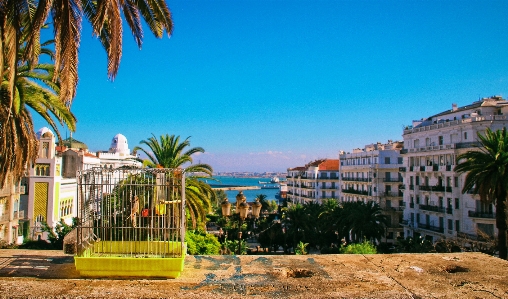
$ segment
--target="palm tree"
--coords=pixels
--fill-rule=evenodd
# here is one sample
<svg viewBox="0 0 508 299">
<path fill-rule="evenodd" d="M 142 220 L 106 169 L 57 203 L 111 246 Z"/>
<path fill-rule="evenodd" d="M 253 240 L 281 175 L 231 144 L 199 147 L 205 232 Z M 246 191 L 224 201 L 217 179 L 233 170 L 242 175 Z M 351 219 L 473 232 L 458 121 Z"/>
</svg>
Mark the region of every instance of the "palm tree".
<svg viewBox="0 0 508 299">
<path fill-rule="evenodd" d="M 261 211 L 268 211 L 270 207 L 270 203 L 267 200 L 267 196 L 264 194 L 257 194 L 255 200 L 258 200 L 262 205 L 261 209 L 263 210 Z"/>
<path fill-rule="evenodd" d="M 387 220 L 386 215 L 382 215 L 382 210 L 378 204 L 370 200 L 367 204 L 358 200 L 357 202 L 347 202 L 343 204 L 343 218 L 340 224 L 342 227 L 342 232 L 346 231 L 350 233 L 354 242 L 362 242 L 364 237 L 368 240 L 379 240 L 384 234 Z M 348 238 L 347 234 L 345 238 Z"/>
<path fill-rule="evenodd" d="M 18 178 L 22 176 L 26 162 L 34 162 L 37 154 L 37 144 L 31 114 L 28 108 L 32 109 L 44 119 L 53 129 L 57 135 L 58 140 L 62 140 L 60 133 L 55 121 L 67 126 L 71 131 L 75 131 L 76 119 L 67 106 L 62 103 L 59 98 L 60 86 L 59 81 L 53 82 L 54 70 L 54 65 L 49 63 L 30 66 L 22 61 L 22 56 L 26 47 L 21 46 L 18 55 L 17 72 L 14 77 L 14 97 L 11 101 L 2 90 L 0 101 L 0 124 L 4 124 L 0 128 L 0 156 L 9 157 L 0 161 L 0 186 L 5 182 L 6 174 L 10 173 Z M 44 46 L 52 44 L 51 40 L 42 45 L 41 53 L 47 54 L 51 59 L 54 52 Z M 2 79 L 2 86 L 8 85 L 8 79 L 6 75 Z"/>
<path fill-rule="evenodd" d="M 499 258 L 507 260 L 507 242 L 506 233 L 507 229 L 506 208 L 506 203 L 508 192 L 508 136 L 505 128 L 494 132 L 488 127 L 483 137 L 479 132 L 478 137 L 481 146 L 479 149 L 466 152 L 457 156 L 458 165 L 455 167 L 455 171 L 460 174 L 467 173 L 465 179 L 462 194 L 471 190 L 480 196 L 480 200 L 489 203 L 494 202 L 496 207 L 496 226 L 498 230 Z"/>
<path fill-rule="evenodd" d="M 54 33 L 56 55 L 55 66 L 56 71 L 53 79 L 62 78 L 61 92 L 60 97 L 62 101 L 70 103 L 75 96 L 78 79 L 78 52 L 80 41 L 83 15 L 92 24 L 93 32 L 99 39 L 106 51 L 108 59 L 108 77 L 113 80 L 118 71 L 122 52 L 123 19 L 127 23 L 138 46 L 141 47 L 144 34 L 141 19 L 142 17 L 152 33 L 158 38 L 162 38 L 165 32 L 170 35 L 172 31 L 173 25 L 169 8 L 164 0 L 149 0 L 145 1 L 133 0 L 52 0 L 41 1 L 31 0 L 22 1 L 18 0 L 5 0 L 0 7 L 0 17 L 4 20 L 0 24 L 2 55 L 0 59 L 0 65 L 9 72 L 9 77 L 13 77 L 16 71 L 13 63 L 19 40 L 25 39 L 27 50 L 24 55 L 24 61 L 28 61 L 30 65 L 35 65 L 39 59 L 40 49 L 40 32 L 50 16 Z"/>
<path fill-rule="evenodd" d="M 207 164 L 193 164 L 192 155 L 196 153 L 205 153 L 204 149 L 200 147 L 186 148 L 190 146 L 190 137 L 188 137 L 182 142 L 180 142 L 180 136 L 170 135 L 166 134 L 161 136 L 159 141 L 154 135 L 146 140 L 142 140 L 140 143 L 146 145 L 148 149 L 137 146 L 133 149 L 136 151 L 141 151 L 147 155 L 149 160 L 148 167 L 160 167 L 177 169 L 185 166 L 186 180 L 186 202 L 193 229 L 198 223 L 204 226 L 206 220 L 206 216 L 210 210 L 212 205 L 211 202 L 215 201 L 215 193 L 209 185 L 200 179 L 209 178 L 212 176 L 213 170 L 211 166 Z"/>
<path fill-rule="evenodd" d="M 31 115 L 22 104 L 16 83 L 20 72 L 19 68 L 26 68 L 31 71 L 41 66 L 38 62 L 40 55 L 45 52 L 41 47 L 40 34 L 50 14 L 54 33 L 55 46 L 54 65 L 51 79 L 45 83 L 51 88 L 54 84 L 59 84 L 57 95 L 61 103 L 57 105 L 53 98 L 51 106 L 58 107 L 65 106 L 68 110 L 75 96 L 78 79 L 78 53 L 83 15 L 90 21 L 96 34 L 107 52 L 108 60 L 108 77 L 113 80 L 118 71 L 122 50 L 122 13 L 139 47 L 141 47 L 143 36 L 141 17 L 145 20 L 149 28 L 157 38 L 162 38 L 165 31 L 170 36 L 173 27 L 170 10 L 164 0 L 47 0 L 43 1 L 31 0 L 5 0 L 0 2 L 0 68 L 2 72 L 2 82 L 0 89 L 0 186 L 4 183 L 7 174 L 12 174 L 15 179 L 21 178 L 26 161 L 35 161 L 37 146 Z M 35 110 L 45 118 L 43 110 Z M 49 106 L 32 103 L 32 106 Z M 67 115 L 63 119 L 71 117 Z"/>
</svg>

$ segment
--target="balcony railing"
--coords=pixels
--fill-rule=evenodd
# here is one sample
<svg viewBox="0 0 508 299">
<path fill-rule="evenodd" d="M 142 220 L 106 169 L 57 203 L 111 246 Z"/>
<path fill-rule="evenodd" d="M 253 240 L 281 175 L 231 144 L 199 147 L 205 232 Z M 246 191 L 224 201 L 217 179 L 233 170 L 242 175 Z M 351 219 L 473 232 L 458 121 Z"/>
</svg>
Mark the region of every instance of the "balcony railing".
<svg viewBox="0 0 508 299">
<path fill-rule="evenodd" d="M 344 193 L 347 193 L 363 195 L 368 195 L 368 191 L 357 190 L 353 189 L 342 189 L 343 194 Z"/>
<path fill-rule="evenodd" d="M 476 218 L 496 219 L 496 213 L 492 212 L 477 211 L 469 210 L 468 213 L 469 217 Z"/>
<path fill-rule="evenodd" d="M 446 212 L 444 207 L 440 207 L 431 205 L 419 205 L 420 210 L 431 211 L 435 212 L 444 213 Z"/>
<path fill-rule="evenodd" d="M 384 194 L 384 196 L 391 197 L 403 197 L 403 192 L 401 191 L 395 192 L 385 191 Z"/>
<path fill-rule="evenodd" d="M 401 182 L 403 181 L 402 178 L 383 178 L 383 182 Z"/>
<path fill-rule="evenodd" d="M 430 186 L 420 185 L 419 189 L 421 190 L 419 191 L 431 191 L 432 187 Z"/>
<path fill-rule="evenodd" d="M 2 214 L 4 215 L 0 215 L 0 220 L 1 222 L 8 221 L 9 221 L 9 214 Z"/>
<path fill-rule="evenodd" d="M 371 182 L 372 180 L 372 178 L 361 178 L 347 177 L 343 177 L 342 180 L 345 181 L 350 181 L 367 182 Z"/>
<path fill-rule="evenodd" d="M 24 212 L 23 210 L 21 211 L 15 211 L 14 214 L 14 219 L 24 219 Z"/>
<path fill-rule="evenodd" d="M 26 186 L 16 186 L 15 189 L 15 193 L 24 194 L 25 194 L 26 190 Z"/>
<path fill-rule="evenodd" d="M 432 231 L 440 233 L 444 233 L 444 227 L 439 227 L 427 224 L 419 223 L 418 224 L 418 228 Z"/>
</svg>

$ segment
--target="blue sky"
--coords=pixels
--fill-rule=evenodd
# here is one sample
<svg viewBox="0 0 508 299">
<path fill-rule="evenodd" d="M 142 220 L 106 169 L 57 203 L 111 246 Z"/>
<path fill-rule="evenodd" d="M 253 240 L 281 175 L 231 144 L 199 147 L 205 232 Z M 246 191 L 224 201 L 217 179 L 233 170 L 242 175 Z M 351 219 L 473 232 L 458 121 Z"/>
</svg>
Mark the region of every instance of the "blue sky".
<svg viewBox="0 0 508 299">
<path fill-rule="evenodd" d="M 480 98 L 495 95 L 508 96 L 508 1 L 347 1 L 188 0 L 167 2 L 173 14 L 174 30 L 171 38 L 156 39 L 145 29 L 145 40 L 141 51 L 136 47 L 128 28 L 124 27 L 124 50 L 119 72 L 114 82 L 107 80 L 106 56 L 98 41 L 92 37 L 89 24 L 84 23 L 80 54 L 78 93 L 71 108 L 78 119 L 77 130 L 72 136 L 88 144 L 90 150 L 107 150 L 114 135 L 121 133 L 127 137 L 131 149 L 152 135 L 173 134 L 191 138 L 191 146 L 202 146 L 207 152 L 195 158 L 195 162 L 210 163 L 218 171 L 284 171 L 289 167 L 301 166 L 317 158 L 338 158 L 339 150 L 350 150 L 376 141 L 402 140 L 402 126 L 419 119 L 451 108 L 451 104 L 465 105 Z M 42 120 L 36 119 L 35 128 L 46 126 Z"/>
</svg>

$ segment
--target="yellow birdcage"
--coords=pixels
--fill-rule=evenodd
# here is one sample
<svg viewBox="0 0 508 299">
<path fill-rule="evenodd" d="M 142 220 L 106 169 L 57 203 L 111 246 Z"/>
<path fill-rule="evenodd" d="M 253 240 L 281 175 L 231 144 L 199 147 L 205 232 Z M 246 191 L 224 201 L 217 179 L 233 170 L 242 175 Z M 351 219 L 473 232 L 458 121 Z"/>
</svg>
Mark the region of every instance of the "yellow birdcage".
<svg viewBox="0 0 508 299">
<path fill-rule="evenodd" d="M 177 278 L 183 269 L 186 250 L 185 237 L 185 176 L 181 169 L 122 169 L 92 168 L 78 173 L 78 216 L 79 222 L 76 232 L 77 242 L 76 247 L 75 266 L 82 276 L 95 277 L 158 277 Z"/>
</svg>

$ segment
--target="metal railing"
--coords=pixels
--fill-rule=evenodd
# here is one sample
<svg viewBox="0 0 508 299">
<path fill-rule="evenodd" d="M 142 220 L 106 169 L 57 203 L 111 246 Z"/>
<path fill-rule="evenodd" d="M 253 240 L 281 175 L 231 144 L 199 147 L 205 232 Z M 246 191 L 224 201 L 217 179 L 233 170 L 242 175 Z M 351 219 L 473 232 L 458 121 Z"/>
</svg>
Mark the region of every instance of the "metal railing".
<svg viewBox="0 0 508 299">
<path fill-rule="evenodd" d="M 439 227 L 427 224 L 419 223 L 418 224 L 418 228 L 432 231 L 440 233 L 444 233 L 444 227 Z"/>
<path fill-rule="evenodd" d="M 470 210 L 469 209 L 468 214 L 469 217 L 478 218 L 495 219 L 496 217 L 496 213 L 492 212 L 476 211 Z"/>
</svg>

